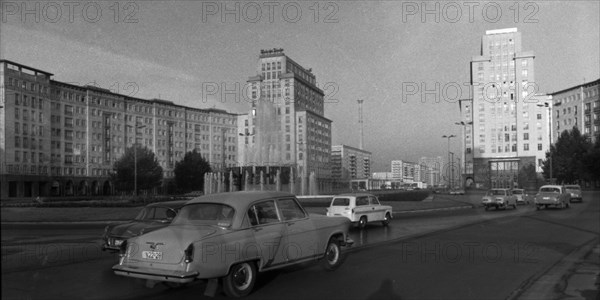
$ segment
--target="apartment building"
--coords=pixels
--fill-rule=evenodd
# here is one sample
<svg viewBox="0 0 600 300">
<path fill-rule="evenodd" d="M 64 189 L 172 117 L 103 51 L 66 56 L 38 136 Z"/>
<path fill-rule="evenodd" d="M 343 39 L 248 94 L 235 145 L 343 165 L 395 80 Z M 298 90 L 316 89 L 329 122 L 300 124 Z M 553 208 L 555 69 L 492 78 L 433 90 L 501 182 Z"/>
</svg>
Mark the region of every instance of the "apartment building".
<svg viewBox="0 0 600 300">
<path fill-rule="evenodd" d="M 0 176 L 2 180 L 0 187 L 0 197 L 70 196 L 75 195 L 109 195 L 115 193 L 110 177 L 113 163 L 135 144 L 152 149 L 164 171 L 163 189 L 173 188 L 174 166 L 189 151 L 196 149 L 217 169 L 235 166 L 237 159 L 237 115 L 216 109 L 201 109 L 177 105 L 170 101 L 159 99 L 142 99 L 116 93 L 90 85 L 80 86 L 53 80 L 51 73 L 7 60 L 0 60 Z"/>
</svg>

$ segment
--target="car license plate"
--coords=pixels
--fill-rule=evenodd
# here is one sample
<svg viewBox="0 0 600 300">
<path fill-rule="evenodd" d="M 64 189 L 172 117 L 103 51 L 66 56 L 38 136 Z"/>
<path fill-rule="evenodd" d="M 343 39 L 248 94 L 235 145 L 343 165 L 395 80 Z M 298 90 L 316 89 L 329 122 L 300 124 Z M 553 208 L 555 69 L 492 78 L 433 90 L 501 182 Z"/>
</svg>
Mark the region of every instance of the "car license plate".
<svg viewBox="0 0 600 300">
<path fill-rule="evenodd" d="M 142 258 L 147 259 L 157 260 L 161 260 L 162 258 L 162 252 L 152 251 L 142 251 Z"/>
<path fill-rule="evenodd" d="M 117 239 L 114 240 L 114 245 L 117 246 L 121 246 L 121 245 L 123 242 L 123 240 Z"/>
</svg>

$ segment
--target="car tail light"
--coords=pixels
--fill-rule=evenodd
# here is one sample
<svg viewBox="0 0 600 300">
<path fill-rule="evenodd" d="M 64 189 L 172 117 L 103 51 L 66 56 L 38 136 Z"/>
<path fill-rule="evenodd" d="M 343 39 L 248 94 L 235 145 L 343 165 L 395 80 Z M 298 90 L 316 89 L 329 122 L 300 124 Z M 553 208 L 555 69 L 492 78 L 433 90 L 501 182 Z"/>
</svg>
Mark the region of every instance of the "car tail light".
<svg viewBox="0 0 600 300">
<path fill-rule="evenodd" d="M 184 254 L 184 259 L 186 263 L 188 263 L 193 261 L 194 249 L 194 248 L 193 244 L 191 244 L 185 249 Z"/>
</svg>

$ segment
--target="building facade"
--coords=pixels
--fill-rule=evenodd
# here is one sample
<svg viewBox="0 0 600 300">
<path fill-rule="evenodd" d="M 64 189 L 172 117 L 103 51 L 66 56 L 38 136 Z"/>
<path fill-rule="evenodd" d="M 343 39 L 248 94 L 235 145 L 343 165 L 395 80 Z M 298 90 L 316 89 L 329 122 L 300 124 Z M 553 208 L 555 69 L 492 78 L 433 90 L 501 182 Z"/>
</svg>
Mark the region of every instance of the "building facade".
<svg viewBox="0 0 600 300">
<path fill-rule="evenodd" d="M 288 166 L 294 168 L 296 173 L 305 176 L 314 173 L 321 186 L 332 178 L 330 161 L 331 149 L 331 120 L 324 117 L 324 92 L 316 86 L 316 78 L 311 69 L 306 69 L 284 54 L 283 49 L 261 50 L 257 65 L 257 75 L 248 78 L 249 97 L 252 101 L 250 111 L 244 116 L 238 116 L 238 126 L 239 136 L 243 136 L 243 142 L 239 143 L 238 166 Z"/>
<path fill-rule="evenodd" d="M 444 183 L 442 181 L 442 176 L 444 168 L 444 161 L 441 156 L 436 157 L 421 157 L 418 163 L 421 168 L 421 176 L 420 181 L 425 182 L 430 187 L 436 187 Z"/>
<path fill-rule="evenodd" d="M 371 152 L 345 145 L 333 145 L 331 151 L 332 173 L 332 177 L 337 180 L 355 179 L 370 178 L 372 153 Z"/>
<path fill-rule="evenodd" d="M 471 79 L 473 100 L 470 108 L 472 124 L 472 144 L 465 147 L 465 149 L 471 148 L 473 155 L 473 180 L 478 187 L 516 187 L 518 170 L 529 164 L 534 164 L 537 171 L 541 173 L 541 164 L 550 145 L 549 128 L 550 117 L 544 103 L 551 102 L 548 95 L 534 94 L 537 90 L 534 73 L 534 52 L 521 50 L 521 35 L 516 28 L 486 31 L 482 39 L 480 56 L 473 57 L 471 61 Z"/>
<path fill-rule="evenodd" d="M 568 88 L 551 94 L 553 107 L 552 112 L 552 140 L 556 141 L 562 132 L 577 127 L 581 133 L 587 135 L 593 143 L 599 138 L 600 132 L 600 79 L 594 81 Z"/>
<path fill-rule="evenodd" d="M 422 177 L 427 171 L 426 167 L 417 163 L 400 160 L 392 160 L 391 163 L 391 171 L 393 179 L 399 179 L 403 182 L 411 183 L 414 182 L 423 182 Z"/>
<path fill-rule="evenodd" d="M 53 74 L 6 60 L 0 60 L 0 93 L 2 104 L 0 111 L 0 154 L 1 197 L 71 196 L 76 195 L 109 195 L 114 193 L 114 185 L 110 180 L 113 164 L 124 154 L 126 149 L 136 144 L 148 148 L 154 152 L 164 172 L 163 188 L 173 189 L 174 165 L 189 151 L 198 150 L 217 170 L 236 165 L 237 157 L 237 116 L 222 110 L 185 107 L 166 100 L 135 98 L 92 86 L 79 86 L 52 80 Z"/>
</svg>

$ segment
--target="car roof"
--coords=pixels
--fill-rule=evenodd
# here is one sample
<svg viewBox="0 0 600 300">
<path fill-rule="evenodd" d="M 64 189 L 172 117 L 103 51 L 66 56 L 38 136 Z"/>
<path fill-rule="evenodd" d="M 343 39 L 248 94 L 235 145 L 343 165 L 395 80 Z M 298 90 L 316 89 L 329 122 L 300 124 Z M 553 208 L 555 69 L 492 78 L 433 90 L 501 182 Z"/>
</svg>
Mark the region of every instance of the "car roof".
<svg viewBox="0 0 600 300">
<path fill-rule="evenodd" d="M 197 197 L 189 201 L 188 204 L 205 203 L 220 203 L 228 205 L 237 210 L 241 209 L 245 209 L 252 203 L 259 200 L 286 197 L 296 197 L 292 194 L 283 192 L 267 191 L 241 191 L 239 192 L 231 192 L 212 194 Z"/>
<path fill-rule="evenodd" d="M 374 196 L 373 194 L 365 193 L 345 193 L 343 194 L 335 195 L 334 198 L 337 197 L 352 197 L 369 196 Z"/>
<path fill-rule="evenodd" d="M 540 189 L 543 188 L 562 188 L 562 186 L 558 185 L 544 185 L 540 187 Z"/>
<path fill-rule="evenodd" d="M 147 205 L 147 207 L 155 207 L 159 206 L 166 207 L 175 208 L 179 208 L 186 204 L 186 203 L 190 201 L 191 200 L 175 200 L 175 201 L 155 202 Z"/>
</svg>

